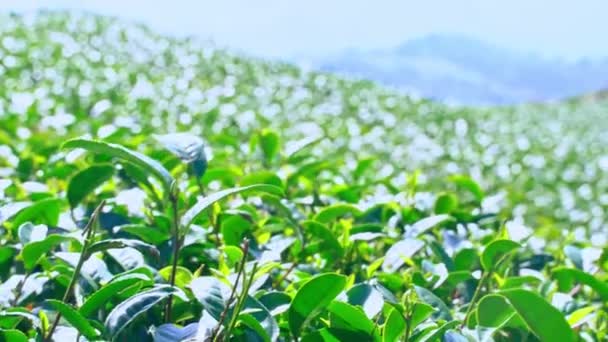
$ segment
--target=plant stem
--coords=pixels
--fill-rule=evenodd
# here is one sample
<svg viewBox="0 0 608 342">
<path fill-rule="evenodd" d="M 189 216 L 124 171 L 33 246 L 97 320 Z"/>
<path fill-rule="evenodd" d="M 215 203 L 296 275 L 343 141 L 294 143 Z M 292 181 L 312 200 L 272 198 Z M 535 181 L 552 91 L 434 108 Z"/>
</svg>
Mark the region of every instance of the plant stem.
<svg viewBox="0 0 608 342">
<path fill-rule="evenodd" d="M 215 243 L 218 248 L 221 246 L 221 242 L 219 234 L 220 226 L 219 221 L 219 217 L 218 219 L 214 219 L 214 217 L 213 210 L 208 210 L 208 218 L 210 223 L 211 223 L 213 231 L 213 234 L 215 238 Z M 204 185 L 203 184 L 200 178 L 201 177 L 195 177 L 198 188 L 199 194 L 200 196 L 205 197 Z"/>
<path fill-rule="evenodd" d="M 18 305 L 19 300 L 22 294 L 23 288 L 26 282 L 31 274 L 30 271 L 27 271 L 24 276 L 23 280 L 18 283 L 14 291 L 14 298 L 11 302 L 14 307 L 17 307 Z"/>
<path fill-rule="evenodd" d="M 245 265 L 248 253 L 248 249 L 249 245 L 248 240 L 245 240 L 243 247 L 243 257 L 240 264 L 239 263 L 239 268 L 237 272 L 237 275 L 232 291 L 224 309 L 218 321 L 218 323 L 211 335 L 211 341 L 215 342 L 220 329 L 225 319 L 230 306 L 234 298 L 237 288 L 238 283 L 241 276 L 244 272 L 244 265 Z"/>
<path fill-rule="evenodd" d="M 86 234 L 84 244 L 78 261 L 69 284 L 64 293 L 62 301 L 67 304 L 73 288 L 78 280 L 82 267 L 88 256 L 88 249 L 92 242 L 95 232 L 95 223 L 99 215 L 105 204 L 105 199 L 97 207 L 92 214 L 87 224 L 83 229 L 83 233 Z M 61 314 L 57 313 L 54 321 L 44 341 L 50 341 L 54 332 L 61 318 Z"/>
<path fill-rule="evenodd" d="M 233 312 L 230 323 L 226 331 L 226 335 L 229 339 L 231 332 L 234 328 L 238 319 L 238 316 L 242 309 L 248 295 L 249 290 L 254 280 L 255 273 L 257 268 L 257 263 L 253 265 L 250 276 L 249 275 L 249 280 L 245 279 L 245 275 L 243 272 L 243 283 L 242 290 L 241 294 L 238 299 Z"/>
<path fill-rule="evenodd" d="M 178 200 L 177 196 L 171 196 L 172 212 L 173 219 L 172 222 L 172 239 L 173 255 L 171 272 L 170 277 L 170 285 L 173 287 L 175 283 L 179 253 L 180 242 L 179 221 L 178 204 Z M 173 295 L 171 294 L 168 299 L 165 309 L 165 322 L 170 324 L 172 311 L 173 301 Z"/>
<path fill-rule="evenodd" d="M 409 342 L 411 331 L 411 317 L 408 317 L 405 319 L 406 327 L 404 338 L 403 342 Z"/>
<path fill-rule="evenodd" d="M 481 289 L 483 286 L 486 280 L 492 272 L 491 270 L 487 270 L 489 271 L 483 273 L 473 295 L 468 307 L 463 321 L 460 328 L 464 328 L 466 325 L 473 308 L 478 300 L 481 293 Z"/>
<path fill-rule="evenodd" d="M 293 270 L 297 267 L 298 263 L 297 261 L 294 261 L 292 264 L 281 277 L 277 280 L 275 284 L 275 288 L 278 288 L 281 284 Z"/>
</svg>

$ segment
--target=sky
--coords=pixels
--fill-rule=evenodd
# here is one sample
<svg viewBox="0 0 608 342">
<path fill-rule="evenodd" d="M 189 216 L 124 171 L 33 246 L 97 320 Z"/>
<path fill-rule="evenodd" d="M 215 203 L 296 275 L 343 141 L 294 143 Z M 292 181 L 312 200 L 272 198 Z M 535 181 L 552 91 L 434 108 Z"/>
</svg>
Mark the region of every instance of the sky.
<svg viewBox="0 0 608 342">
<path fill-rule="evenodd" d="M 0 0 L 0 11 L 24 11 L 42 8 L 86 10 L 91 12 L 112 15 L 144 23 L 160 32 L 179 36 L 190 35 L 212 40 L 218 44 L 262 57 L 272 58 L 317 57 L 334 54 L 349 48 L 368 50 L 394 47 L 408 40 L 435 33 L 462 34 L 519 52 L 571 59 L 586 57 L 597 58 L 608 56 L 608 22 L 608 0 L 511 0 L 507 1 L 479 0 L 366 0 L 308 0 L 304 1 L 274 0 L 169 0 Z"/>
</svg>

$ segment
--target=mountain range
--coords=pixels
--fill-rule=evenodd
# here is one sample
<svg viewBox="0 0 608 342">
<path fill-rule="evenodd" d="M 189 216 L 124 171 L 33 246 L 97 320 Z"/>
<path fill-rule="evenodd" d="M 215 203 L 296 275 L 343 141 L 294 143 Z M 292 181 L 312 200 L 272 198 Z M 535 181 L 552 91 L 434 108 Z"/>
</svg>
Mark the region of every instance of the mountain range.
<svg viewBox="0 0 608 342">
<path fill-rule="evenodd" d="M 332 56 L 315 59 L 312 63 L 316 69 L 373 80 L 389 86 L 400 88 L 423 97 L 454 103 L 472 105 L 500 105 L 527 102 L 551 101 L 597 91 L 608 87 L 608 58 L 597 60 L 585 59 L 573 62 L 511 51 L 473 38 L 455 35 L 436 34 L 409 41 L 390 49 L 368 50 L 359 50 L 351 49 Z"/>
</svg>

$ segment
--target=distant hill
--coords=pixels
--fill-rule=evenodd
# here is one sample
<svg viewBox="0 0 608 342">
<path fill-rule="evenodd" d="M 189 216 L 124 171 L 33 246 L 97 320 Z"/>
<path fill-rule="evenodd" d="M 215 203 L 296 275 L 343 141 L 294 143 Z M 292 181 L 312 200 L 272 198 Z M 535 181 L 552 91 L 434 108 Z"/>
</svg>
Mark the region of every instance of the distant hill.
<svg viewBox="0 0 608 342">
<path fill-rule="evenodd" d="M 406 89 L 425 97 L 464 104 L 506 104 L 555 100 L 592 92 L 608 87 L 608 59 L 598 61 L 584 60 L 577 62 L 569 62 L 553 59 L 547 59 L 532 55 L 520 54 L 475 39 L 453 35 L 432 35 L 419 39 L 409 41 L 392 49 L 366 51 L 350 50 L 334 56 L 320 59 L 312 63 L 319 69 L 332 72 L 374 80 L 388 85 Z"/>
</svg>

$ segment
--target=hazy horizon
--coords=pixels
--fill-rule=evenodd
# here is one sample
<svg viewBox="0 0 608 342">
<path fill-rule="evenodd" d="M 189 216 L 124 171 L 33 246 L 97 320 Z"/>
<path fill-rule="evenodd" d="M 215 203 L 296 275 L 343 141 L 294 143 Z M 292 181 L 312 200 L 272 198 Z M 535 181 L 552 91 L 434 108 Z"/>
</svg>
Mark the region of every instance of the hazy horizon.
<svg viewBox="0 0 608 342">
<path fill-rule="evenodd" d="M 318 0 L 297 3 L 274 0 L 251 2 L 232 0 L 219 2 L 177 0 L 172 2 L 148 1 L 87 0 L 77 3 L 61 0 L 38 1 L 34 0 L 11 0 L 0 3 L 0 11 L 27 11 L 43 9 L 62 10 L 83 10 L 89 12 L 115 16 L 142 23 L 161 33 L 182 36 L 187 35 L 214 41 L 218 46 L 227 47 L 265 58 L 291 59 L 301 57 L 326 56 L 350 49 L 364 50 L 387 49 L 411 40 L 434 34 L 444 34 L 465 36 L 520 53 L 572 60 L 587 58 L 597 59 L 608 56 L 608 46 L 599 43 L 608 35 L 608 25 L 603 25 L 604 13 L 608 12 L 608 2 L 597 0 L 587 0 L 574 3 L 562 1 L 538 1 L 531 3 L 521 0 L 500 4 L 474 0 L 451 3 L 432 1 L 422 3 L 383 0 L 372 3 L 360 1 L 335 1 L 328 3 Z"/>
</svg>

